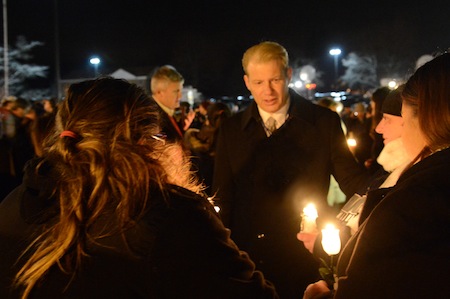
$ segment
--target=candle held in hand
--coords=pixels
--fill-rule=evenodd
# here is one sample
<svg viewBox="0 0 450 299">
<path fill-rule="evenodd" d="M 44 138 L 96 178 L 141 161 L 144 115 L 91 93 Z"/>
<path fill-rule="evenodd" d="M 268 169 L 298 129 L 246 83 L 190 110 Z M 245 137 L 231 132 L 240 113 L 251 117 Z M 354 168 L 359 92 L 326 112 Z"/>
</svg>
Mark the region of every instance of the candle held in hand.
<svg viewBox="0 0 450 299">
<path fill-rule="evenodd" d="M 325 252 L 330 256 L 335 255 L 339 253 L 341 248 L 341 242 L 339 234 L 339 229 L 336 229 L 332 224 L 328 224 L 322 231 L 322 245 Z"/>
<path fill-rule="evenodd" d="M 317 231 L 316 220 L 318 216 L 318 214 L 314 204 L 308 204 L 303 210 L 302 216 L 302 220 L 301 224 L 300 231 L 304 233 L 313 233 Z"/>
</svg>

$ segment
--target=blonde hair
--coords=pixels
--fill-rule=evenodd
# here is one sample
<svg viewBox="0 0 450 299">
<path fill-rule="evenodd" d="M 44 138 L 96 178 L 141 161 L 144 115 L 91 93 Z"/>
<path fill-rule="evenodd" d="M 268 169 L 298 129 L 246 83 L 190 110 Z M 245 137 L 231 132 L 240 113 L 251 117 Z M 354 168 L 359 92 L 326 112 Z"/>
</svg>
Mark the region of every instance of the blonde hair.
<svg viewBox="0 0 450 299">
<path fill-rule="evenodd" d="M 54 194 L 58 204 L 58 214 L 27 249 L 31 256 L 16 276 L 16 284 L 24 289 L 22 298 L 27 298 L 33 288 L 55 266 L 65 273 L 75 273 L 88 253 L 86 249 L 88 244 L 94 244 L 105 235 L 120 234 L 126 242 L 124 231 L 135 225 L 143 215 L 151 199 L 150 187 L 155 186 L 163 191 L 168 184 L 176 184 L 198 193 L 204 188 L 199 185 L 190 171 L 190 166 L 187 159 L 177 145 L 164 143 L 154 136 L 159 133 L 159 115 L 156 109 L 156 104 L 138 87 L 125 81 L 111 78 L 101 78 L 74 84 L 69 88 L 66 99 L 58 110 L 55 133 L 50 139 L 48 148 L 38 169 L 50 164 L 52 176 L 57 178 Z M 92 226 L 106 212 L 111 213 L 115 224 L 100 233 L 91 230 Z M 71 134 L 60 134 L 64 131 Z"/>
<path fill-rule="evenodd" d="M 279 44 L 275 42 L 265 41 L 260 43 L 249 48 L 244 54 L 242 60 L 242 66 L 246 75 L 247 73 L 247 67 L 251 60 L 252 61 L 258 63 L 273 61 L 274 60 L 280 62 L 281 65 L 284 71 L 287 72 L 289 65 L 289 56 L 287 51 L 284 47 Z"/>
</svg>

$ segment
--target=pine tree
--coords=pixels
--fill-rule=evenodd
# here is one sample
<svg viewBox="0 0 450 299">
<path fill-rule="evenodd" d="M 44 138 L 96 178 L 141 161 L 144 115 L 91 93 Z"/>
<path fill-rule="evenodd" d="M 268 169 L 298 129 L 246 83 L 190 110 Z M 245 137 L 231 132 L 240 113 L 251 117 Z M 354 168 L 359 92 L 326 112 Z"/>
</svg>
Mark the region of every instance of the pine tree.
<svg viewBox="0 0 450 299">
<path fill-rule="evenodd" d="M 47 72 L 49 67 L 30 63 L 33 58 L 32 52 L 36 47 L 45 45 L 41 42 L 37 41 L 27 41 L 24 36 L 18 36 L 15 45 L 8 48 L 9 70 L 9 94 L 12 95 L 29 98 L 34 94 L 44 94 L 50 92 L 47 90 L 27 90 L 25 81 L 36 78 L 46 78 L 48 74 Z M 3 98 L 4 92 L 4 47 L 0 47 L 0 72 L 2 75 L 0 79 L 1 90 L 0 93 Z"/>
</svg>

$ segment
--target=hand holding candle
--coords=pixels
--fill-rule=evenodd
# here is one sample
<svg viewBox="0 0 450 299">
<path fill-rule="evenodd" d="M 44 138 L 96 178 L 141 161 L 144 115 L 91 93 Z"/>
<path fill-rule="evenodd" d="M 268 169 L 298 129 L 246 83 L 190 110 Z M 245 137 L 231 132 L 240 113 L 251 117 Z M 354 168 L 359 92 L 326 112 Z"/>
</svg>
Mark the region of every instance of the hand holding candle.
<svg viewBox="0 0 450 299">
<path fill-rule="evenodd" d="M 318 216 L 318 214 L 314 204 L 310 203 L 303 209 L 301 226 L 300 229 L 301 233 L 313 233 L 317 232 L 316 220 Z"/>
</svg>

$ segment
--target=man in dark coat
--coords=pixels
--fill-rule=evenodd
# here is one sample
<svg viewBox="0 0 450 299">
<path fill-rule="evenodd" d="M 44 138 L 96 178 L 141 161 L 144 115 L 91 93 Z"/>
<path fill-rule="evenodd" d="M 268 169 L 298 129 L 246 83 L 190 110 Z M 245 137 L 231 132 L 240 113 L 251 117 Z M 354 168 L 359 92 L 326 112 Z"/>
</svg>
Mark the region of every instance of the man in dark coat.
<svg viewBox="0 0 450 299">
<path fill-rule="evenodd" d="M 158 105 L 160 111 L 161 119 L 162 133 L 164 133 L 169 141 L 176 141 L 178 142 L 183 140 L 184 131 L 189 127 L 195 115 L 194 111 L 189 113 L 181 126 L 175 119 L 174 114 L 175 110 L 180 107 L 180 101 L 182 97 L 182 92 L 184 81 L 183 76 L 173 67 L 169 65 L 165 65 L 158 68 L 153 72 L 151 80 L 151 87 L 152 97 Z"/>
<path fill-rule="evenodd" d="M 240 247 L 245 248 L 257 265 L 274 283 L 281 298 L 301 298 L 304 290 L 309 283 L 316 281 L 319 276 L 317 260 L 308 252 L 296 236 L 300 228 L 301 212 L 306 203 L 313 202 L 317 205 L 320 217 L 330 212 L 326 199 L 329 186 L 330 174 L 335 177 L 343 191 L 349 196 L 359 191 L 363 192 L 367 184 L 368 176 L 363 167 L 358 164 L 349 150 L 341 126 L 339 116 L 330 110 L 312 103 L 287 88 L 292 75 L 292 70 L 288 65 L 288 54 L 282 46 L 273 42 L 264 42 L 247 50 L 242 61 L 245 73 L 244 80 L 255 101 L 245 110 L 226 120 L 220 128 L 218 140 L 213 183 L 213 190 L 217 192 L 216 202 L 221 208 L 221 215 L 225 225 L 231 229 L 232 237 Z"/>
</svg>

